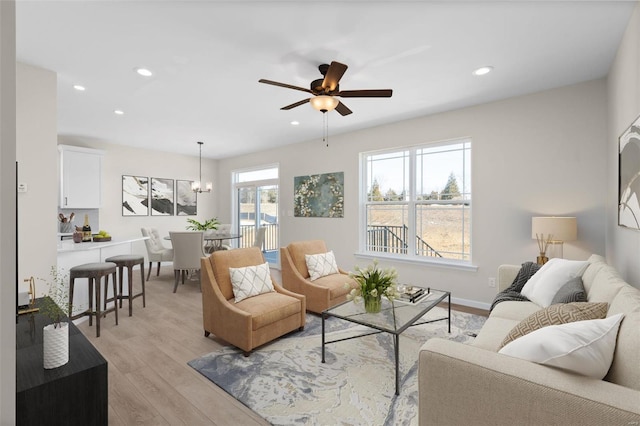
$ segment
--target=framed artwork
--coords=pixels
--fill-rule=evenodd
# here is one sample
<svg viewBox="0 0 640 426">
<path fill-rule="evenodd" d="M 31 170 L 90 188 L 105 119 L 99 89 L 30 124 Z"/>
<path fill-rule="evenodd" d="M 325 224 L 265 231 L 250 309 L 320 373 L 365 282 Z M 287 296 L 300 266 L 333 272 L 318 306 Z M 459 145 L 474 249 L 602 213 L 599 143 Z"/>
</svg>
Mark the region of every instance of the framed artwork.
<svg viewBox="0 0 640 426">
<path fill-rule="evenodd" d="M 148 194 L 149 188 L 149 178 L 140 176 L 122 175 L 122 216 L 148 216 L 149 214 Z"/>
<path fill-rule="evenodd" d="M 151 186 L 150 191 L 151 195 L 150 199 L 151 203 L 151 216 L 174 216 L 174 179 L 156 178 L 151 178 Z"/>
<path fill-rule="evenodd" d="M 344 216 L 344 172 L 331 173 L 294 177 L 294 217 L 318 217 L 341 218 Z"/>
<path fill-rule="evenodd" d="M 186 180 L 176 180 L 176 216 L 184 216 L 197 215 L 197 193 L 191 189 L 192 181 Z"/>
<path fill-rule="evenodd" d="M 619 138 L 619 186 L 618 209 L 618 222 L 619 226 L 640 230 L 640 115 L 625 131 Z"/>
</svg>

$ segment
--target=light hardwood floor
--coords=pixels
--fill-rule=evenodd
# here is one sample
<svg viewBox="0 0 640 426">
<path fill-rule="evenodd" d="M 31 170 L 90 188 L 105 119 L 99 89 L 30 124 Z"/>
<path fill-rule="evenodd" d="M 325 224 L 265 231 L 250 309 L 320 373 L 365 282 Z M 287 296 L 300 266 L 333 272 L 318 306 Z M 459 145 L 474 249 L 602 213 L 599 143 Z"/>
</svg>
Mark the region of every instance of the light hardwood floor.
<svg viewBox="0 0 640 426">
<path fill-rule="evenodd" d="M 219 349 L 226 343 L 212 336 L 205 338 L 203 333 L 201 295 L 198 281 L 188 281 L 178 287 L 177 293 L 173 294 L 173 271 L 170 266 L 162 267 L 160 277 L 155 277 L 155 264 L 151 280 L 146 283 L 146 308 L 142 308 L 142 297 L 134 300 L 132 317 L 128 316 L 127 301 L 123 301 L 123 309 L 119 311 L 119 326 L 115 325 L 113 312 L 101 321 L 101 337 L 96 338 L 95 325 L 90 328 L 87 320 L 77 326 L 100 352 L 108 362 L 109 398 L 109 425 L 269 425 L 266 421 L 187 365 L 188 361 Z M 487 315 L 487 311 L 451 305 L 456 309 L 480 315 Z M 134 272 L 134 293 L 139 285 L 139 270 Z M 279 278 L 279 271 L 274 271 L 275 278 Z"/>
</svg>

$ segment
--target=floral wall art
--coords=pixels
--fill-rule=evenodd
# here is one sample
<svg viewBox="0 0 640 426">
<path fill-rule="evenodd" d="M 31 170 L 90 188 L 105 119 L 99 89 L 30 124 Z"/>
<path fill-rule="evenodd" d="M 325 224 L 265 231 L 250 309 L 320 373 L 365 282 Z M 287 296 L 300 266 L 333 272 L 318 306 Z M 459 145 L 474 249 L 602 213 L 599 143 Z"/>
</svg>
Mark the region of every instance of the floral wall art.
<svg viewBox="0 0 640 426">
<path fill-rule="evenodd" d="M 294 217 L 319 217 L 340 218 L 344 217 L 344 172 L 331 173 L 303 176 L 294 177 Z"/>
<path fill-rule="evenodd" d="M 633 229 L 640 230 L 640 115 L 619 138 L 619 180 L 618 225 Z"/>
</svg>

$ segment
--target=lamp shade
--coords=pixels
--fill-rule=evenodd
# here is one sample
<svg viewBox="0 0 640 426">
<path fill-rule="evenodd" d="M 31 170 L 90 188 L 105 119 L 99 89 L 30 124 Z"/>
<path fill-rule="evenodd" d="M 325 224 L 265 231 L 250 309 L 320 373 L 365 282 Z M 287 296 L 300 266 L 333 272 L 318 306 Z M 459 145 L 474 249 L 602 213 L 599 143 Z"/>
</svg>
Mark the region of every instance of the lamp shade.
<svg viewBox="0 0 640 426">
<path fill-rule="evenodd" d="M 338 99 L 331 96 L 323 95 L 319 95 L 311 98 L 310 103 L 314 109 L 324 112 L 333 111 L 331 110 L 335 109 L 339 102 Z"/>
<path fill-rule="evenodd" d="M 549 239 L 553 241 L 572 241 L 577 239 L 577 221 L 576 217 L 532 217 L 532 238 L 536 240 L 538 235 L 543 239 Z"/>
</svg>

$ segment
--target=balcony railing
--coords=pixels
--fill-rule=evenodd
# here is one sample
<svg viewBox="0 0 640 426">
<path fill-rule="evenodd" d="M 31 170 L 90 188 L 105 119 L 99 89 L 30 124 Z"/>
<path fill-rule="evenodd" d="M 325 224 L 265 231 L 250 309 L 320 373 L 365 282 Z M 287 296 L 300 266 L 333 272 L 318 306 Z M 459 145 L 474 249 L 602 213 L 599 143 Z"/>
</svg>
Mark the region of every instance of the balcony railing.
<svg viewBox="0 0 640 426">
<path fill-rule="evenodd" d="M 266 228 L 264 243 L 262 250 L 265 251 L 278 250 L 278 241 L 277 237 L 278 233 L 278 222 L 273 224 L 265 224 L 261 226 Z M 255 225 L 240 225 L 240 233 L 242 237 L 239 241 L 239 248 L 251 247 L 255 241 L 256 233 L 256 229 Z"/>
<path fill-rule="evenodd" d="M 400 226 L 384 225 L 369 225 L 367 232 L 367 249 L 370 251 L 376 251 L 392 253 L 406 254 L 408 247 L 408 227 L 405 225 Z M 432 247 L 420 236 L 416 236 L 416 250 L 419 255 L 434 257 L 442 257 L 442 254 Z"/>
</svg>

